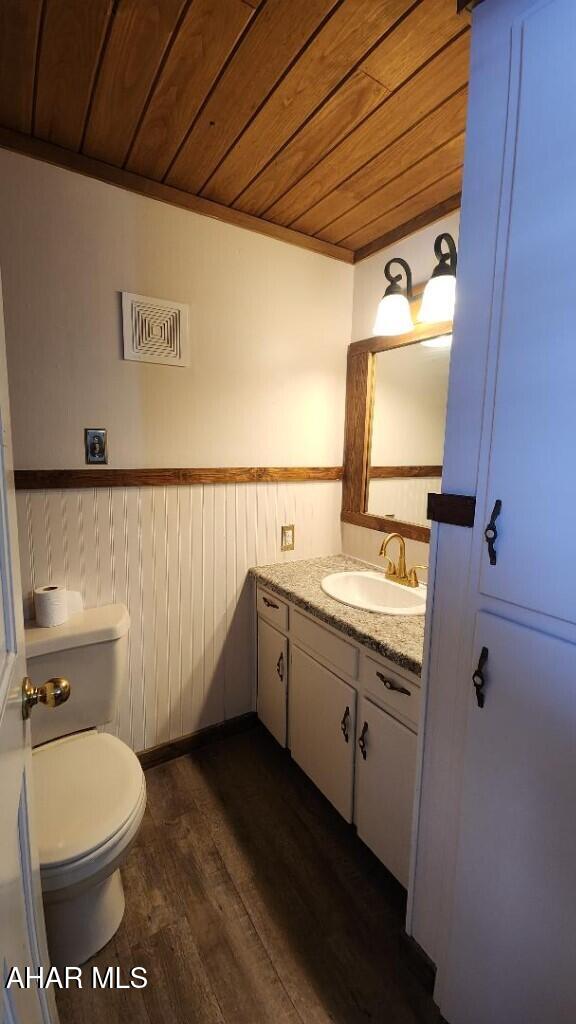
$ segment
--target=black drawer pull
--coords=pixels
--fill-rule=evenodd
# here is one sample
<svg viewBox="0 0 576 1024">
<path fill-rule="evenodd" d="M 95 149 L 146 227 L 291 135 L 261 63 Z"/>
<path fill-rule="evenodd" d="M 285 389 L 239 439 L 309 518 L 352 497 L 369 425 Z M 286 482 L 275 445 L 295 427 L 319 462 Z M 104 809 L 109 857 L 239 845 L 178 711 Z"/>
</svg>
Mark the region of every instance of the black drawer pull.
<svg viewBox="0 0 576 1024">
<path fill-rule="evenodd" d="M 502 501 L 497 499 L 494 505 L 490 521 L 486 527 L 484 533 L 485 539 L 487 543 L 490 563 L 493 566 L 497 564 L 497 552 L 495 547 L 495 543 L 498 536 L 498 532 L 496 526 L 496 520 L 501 513 L 502 505 Z"/>
<path fill-rule="evenodd" d="M 274 602 L 270 600 L 265 596 L 263 596 L 263 601 L 267 608 L 268 607 L 277 610 L 279 609 L 279 605 Z"/>
<path fill-rule="evenodd" d="M 367 758 L 367 750 L 366 735 L 368 731 L 368 723 L 364 722 L 360 737 L 359 736 L 358 745 L 361 751 L 363 759 L 366 760 Z"/>
<path fill-rule="evenodd" d="M 402 685 L 398 684 L 386 677 L 385 677 L 383 673 L 377 671 L 376 674 L 379 679 L 383 682 L 386 688 L 392 691 L 404 694 L 404 695 L 411 696 L 411 691 Z"/>
<path fill-rule="evenodd" d="M 277 673 L 279 677 L 282 682 L 284 681 L 284 655 L 282 651 L 278 659 L 276 667 Z"/>
<path fill-rule="evenodd" d="M 350 709 L 347 705 L 343 717 L 341 721 L 341 729 L 343 736 L 347 744 L 349 741 L 349 733 L 350 713 Z"/>
<path fill-rule="evenodd" d="M 489 651 L 488 647 L 482 647 L 477 667 L 473 674 L 472 679 L 474 685 L 478 707 L 483 709 L 485 701 L 484 685 L 485 686 L 484 668 L 488 659 Z"/>
</svg>

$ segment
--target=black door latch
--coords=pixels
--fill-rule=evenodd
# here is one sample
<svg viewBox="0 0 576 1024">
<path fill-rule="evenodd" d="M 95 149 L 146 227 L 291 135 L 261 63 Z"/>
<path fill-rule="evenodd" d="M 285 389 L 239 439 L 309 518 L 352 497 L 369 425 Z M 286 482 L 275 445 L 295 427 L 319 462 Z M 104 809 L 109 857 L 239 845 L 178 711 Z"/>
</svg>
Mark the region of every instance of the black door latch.
<svg viewBox="0 0 576 1024">
<path fill-rule="evenodd" d="M 485 539 L 487 543 L 490 562 L 491 565 L 496 565 L 497 561 L 497 552 L 495 547 L 495 543 L 498 536 L 498 532 L 496 526 L 496 520 L 501 513 L 502 505 L 502 501 L 498 498 L 495 502 L 490 521 L 486 527 L 484 533 Z"/>
<path fill-rule="evenodd" d="M 488 658 L 489 652 L 488 647 L 482 647 L 477 667 L 473 674 L 472 679 L 474 685 L 478 707 L 483 709 L 485 701 L 485 695 L 484 690 L 485 684 L 484 669 Z"/>
</svg>

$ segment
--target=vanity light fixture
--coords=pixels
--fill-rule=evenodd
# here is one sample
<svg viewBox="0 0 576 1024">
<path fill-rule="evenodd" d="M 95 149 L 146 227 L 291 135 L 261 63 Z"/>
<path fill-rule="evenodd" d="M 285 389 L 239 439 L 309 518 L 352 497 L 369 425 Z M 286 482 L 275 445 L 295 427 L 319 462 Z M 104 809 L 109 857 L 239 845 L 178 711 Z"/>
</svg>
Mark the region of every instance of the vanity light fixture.
<svg viewBox="0 0 576 1024">
<path fill-rule="evenodd" d="M 414 329 L 410 308 L 410 301 L 412 297 L 412 276 L 409 264 L 403 258 L 393 258 L 386 263 L 384 270 L 385 277 L 390 282 L 379 304 L 373 328 L 373 334 L 385 336 L 399 335 L 410 332 Z M 400 268 L 400 272 L 394 273 L 391 268 L 396 263 Z M 406 286 L 404 290 L 400 283 L 404 273 L 406 280 Z"/>
<path fill-rule="evenodd" d="M 451 347 L 452 343 L 452 334 L 447 334 L 432 338 L 424 339 L 420 344 L 425 347 L 439 349 L 447 349 Z"/>
<path fill-rule="evenodd" d="M 437 236 L 434 245 L 434 251 L 438 262 L 425 288 L 418 318 L 420 321 L 432 323 L 443 321 L 449 321 L 453 319 L 455 300 L 457 253 L 456 245 L 451 235 L 447 233 L 443 233 Z"/>
</svg>

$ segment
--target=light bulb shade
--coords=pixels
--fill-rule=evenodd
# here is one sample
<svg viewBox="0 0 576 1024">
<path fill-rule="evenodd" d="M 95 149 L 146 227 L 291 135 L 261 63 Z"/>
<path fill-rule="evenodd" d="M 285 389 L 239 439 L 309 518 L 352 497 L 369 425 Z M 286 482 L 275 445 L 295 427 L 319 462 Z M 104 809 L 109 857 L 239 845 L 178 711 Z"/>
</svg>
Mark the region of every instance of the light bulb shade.
<svg viewBox="0 0 576 1024">
<path fill-rule="evenodd" d="M 451 274 L 442 273 L 431 278 L 426 285 L 418 317 L 419 321 L 431 323 L 453 320 L 455 301 L 456 277 Z"/>
<path fill-rule="evenodd" d="M 379 304 L 373 329 L 373 335 L 398 335 L 410 332 L 414 329 L 409 302 L 405 294 L 385 294 Z"/>
</svg>

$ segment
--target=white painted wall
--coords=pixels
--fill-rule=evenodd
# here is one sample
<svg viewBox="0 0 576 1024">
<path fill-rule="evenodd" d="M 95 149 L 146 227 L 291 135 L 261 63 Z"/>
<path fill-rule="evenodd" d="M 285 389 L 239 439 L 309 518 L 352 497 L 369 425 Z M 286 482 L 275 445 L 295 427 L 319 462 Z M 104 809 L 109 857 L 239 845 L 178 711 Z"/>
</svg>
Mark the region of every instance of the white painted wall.
<svg viewBox="0 0 576 1024">
<path fill-rule="evenodd" d="M 111 467 L 287 465 L 340 465 L 342 456 L 346 348 L 350 339 L 353 274 L 352 266 L 14 154 L 0 150 L 0 264 L 3 276 L 8 358 L 14 422 L 15 463 L 18 468 L 70 468 L 83 466 L 83 427 L 108 427 Z M 192 363 L 189 369 L 128 362 L 122 359 L 120 296 L 122 290 L 191 303 Z"/>
<path fill-rule="evenodd" d="M 16 468 L 82 468 L 84 426 L 108 427 L 111 467 L 341 465 L 342 455 L 346 351 L 350 339 L 353 267 L 7 152 L 0 152 L 0 263 L 2 267 Z M 47 580 L 81 590 L 87 606 L 125 600 L 131 613 L 129 676 L 114 731 L 139 751 L 250 710 L 254 705 L 252 610 L 246 572 L 250 565 L 339 552 L 340 483 L 302 483 L 33 492 L 18 494 L 24 593 Z M 122 290 L 191 303 L 192 366 L 185 369 L 123 361 L 119 294 Z M 295 522 L 296 551 L 280 553 L 280 526 Z"/>
</svg>

